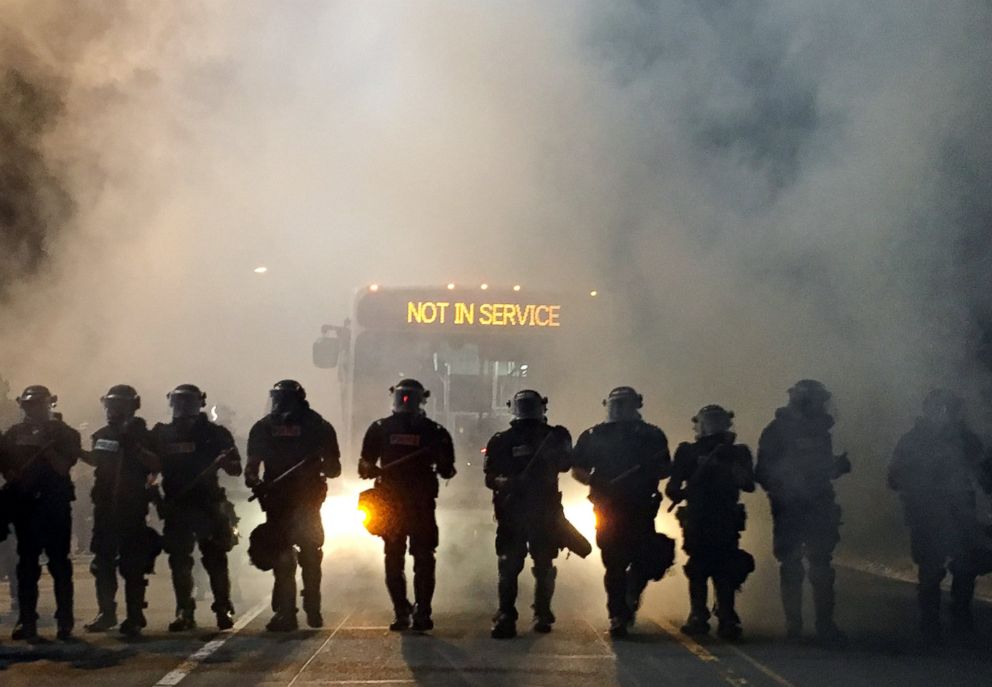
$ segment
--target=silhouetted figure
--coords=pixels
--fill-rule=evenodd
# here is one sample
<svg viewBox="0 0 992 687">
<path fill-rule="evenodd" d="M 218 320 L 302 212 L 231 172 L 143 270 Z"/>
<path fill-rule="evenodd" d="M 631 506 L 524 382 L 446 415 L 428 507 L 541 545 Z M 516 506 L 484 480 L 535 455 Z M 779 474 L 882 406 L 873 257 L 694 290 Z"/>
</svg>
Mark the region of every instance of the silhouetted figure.
<svg viewBox="0 0 992 687">
<path fill-rule="evenodd" d="M 977 513 L 975 484 L 982 479 L 983 446 L 978 436 L 969 429 L 963 417 L 961 399 L 947 390 L 933 390 L 923 402 L 923 415 L 897 444 L 888 471 L 888 486 L 898 492 L 903 505 L 906 522 L 910 529 L 912 558 L 918 567 L 918 597 L 922 634 L 930 641 L 941 640 L 941 582 L 949 569 L 952 574 L 951 613 L 954 629 L 966 632 L 973 631 L 972 608 L 976 576 L 974 556 L 983 546 L 983 534 Z"/>
<path fill-rule="evenodd" d="M 671 464 L 667 438 L 661 429 L 642 420 L 640 410 L 644 399 L 632 387 L 616 387 L 604 402 L 607 409 L 607 421 L 585 431 L 576 442 L 573 454 L 573 474 L 577 480 L 590 486 L 590 496 L 596 512 L 597 541 L 605 568 L 605 583 L 611 635 L 619 639 L 627 635 L 629 625 L 633 624 L 641 595 L 649 579 L 659 579 L 673 561 L 674 542 L 655 531 L 655 520 L 661 501 L 658 482 L 669 475 Z"/>
<path fill-rule="evenodd" d="M 117 608 L 118 572 L 123 580 L 126 616 L 120 627 L 121 634 L 136 637 L 146 625 L 145 609 L 146 575 L 153 571 L 154 561 L 160 551 L 160 537 L 146 525 L 149 506 L 149 487 L 160 467 L 158 456 L 151 452 L 152 438 L 144 419 L 135 415 L 140 406 L 140 396 L 130 385 L 114 385 L 101 400 L 105 408 L 107 424 L 94 433 L 92 451 L 83 454 L 83 461 L 95 468 L 95 477 L 91 495 L 93 506 L 93 527 L 90 549 L 94 556 L 90 568 L 95 580 L 98 616 L 84 628 L 91 632 L 104 632 L 118 626 Z"/>
<path fill-rule="evenodd" d="M 789 390 L 789 404 L 776 411 L 776 417 L 765 429 L 760 437 L 756 470 L 757 481 L 769 494 L 773 519 L 774 555 L 780 563 L 781 596 L 785 613 L 788 638 L 799 638 L 802 633 L 802 594 L 805 574 L 804 559 L 808 561 L 816 615 L 816 632 L 820 640 L 836 642 L 845 638 L 834 622 L 835 596 L 832 557 L 840 536 L 841 510 L 835 499 L 833 480 L 850 471 L 851 467 L 846 455 L 834 456 L 831 431 L 835 421 L 826 408 L 831 396 L 822 383 L 812 380 L 801 380 Z"/>
<path fill-rule="evenodd" d="M 671 477 L 666 487 L 666 495 L 675 503 L 685 501 L 686 505 L 679 508 L 677 514 L 683 533 L 683 549 L 690 557 L 683 569 L 689 581 L 690 615 L 681 630 L 690 635 L 703 635 L 709 632 L 708 584 L 712 579 L 716 598 L 715 614 L 718 620 L 718 636 L 732 640 L 741 637 L 740 619 L 735 610 L 735 595 L 754 567 L 754 558 L 739 547 L 740 532 L 744 530 L 746 517 L 743 504 L 739 503 L 740 491 L 754 492 L 755 486 L 752 454 L 747 446 L 735 443 L 736 435 L 732 430 L 734 414 L 717 405 L 704 406 L 692 419 L 696 434 L 696 442 L 680 444 L 675 453 Z"/>
<path fill-rule="evenodd" d="M 227 556 L 237 541 L 233 508 L 219 484 L 217 471 L 221 469 L 231 475 L 241 475 L 241 460 L 231 434 L 227 429 L 211 422 L 202 410 L 206 403 L 206 394 L 193 384 L 181 384 L 168 394 L 173 417 L 170 423 L 159 423 L 153 429 L 154 452 L 161 457 L 164 499 L 159 508 L 164 523 L 163 545 L 168 557 L 176 600 L 176 617 L 169 625 L 169 632 L 187 631 L 196 628 L 193 592 L 193 550 L 198 546 L 210 581 L 217 627 L 222 630 L 233 628 L 234 609 L 231 600 L 231 588 Z"/>
<path fill-rule="evenodd" d="M 283 380 L 275 384 L 269 393 L 271 401 L 270 413 L 254 424 L 249 435 L 245 482 L 258 496 L 266 517 L 264 527 L 270 530 L 272 545 L 266 555 L 271 559 L 274 576 L 272 603 L 274 615 L 267 625 L 268 631 L 291 631 L 297 629 L 296 582 L 297 565 L 301 569 L 303 609 L 310 627 L 319 629 L 323 624 L 321 605 L 321 565 L 323 554 L 324 532 L 319 511 L 327 495 L 326 479 L 341 476 L 340 452 L 334 427 L 309 406 L 304 388 L 295 380 Z"/>
<path fill-rule="evenodd" d="M 80 434 L 65 423 L 52 411 L 58 399 L 44 386 L 30 386 L 16 399 L 25 417 L 6 431 L 0 444 L 0 470 L 7 482 L 4 488 L 17 538 L 17 563 L 19 619 L 12 634 L 13 639 L 37 639 L 38 582 L 41 574 L 40 558 L 43 553 L 48 559 L 48 569 L 53 579 L 56 605 L 57 636 L 61 639 L 70 638 L 74 626 L 72 566 L 69 558 L 72 532 L 72 501 L 76 498 L 69 472 L 82 453 Z"/>
<path fill-rule="evenodd" d="M 571 468 L 571 436 L 565 427 L 549 425 L 546 418 L 547 399 L 531 389 L 517 392 L 509 404 L 513 417 L 509 429 L 495 434 L 487 444 L 484 468 L 486 486 L 492 490 L 495 517 L 497 521 L 496 548 L 498 559 L 498 607 L 491 635 L 499 640 L 516 636 L 518 578 L 529 552 L 532 559 L 535 582 L 534 603 L 534 631 L 542 633 L 550 632 L 555 619 L 551 606 L 557 571 L 553 564 L 560 548 L 559 519 L 561 515 L 561 495 L 558 489 L 558 474 Z"/>
<path fill-rule="evenodd" d="M 376 479 L 375 490 L 387 514 L 370 514 L 388 520 L 383 528 L 386 585 L 394 607 L 395 617 L 389 629 L 400 632 L 411 627 L 416 631 L 427 631 L 433 628 L 432 603 L 435 587 L 435 553 L 439 540 L 435 509 L 439 488 L 438 477 L 450 480 L 456 473 L 452 440 L 446 429 L 426 416 L 423 408 L 429 395 L 421 383 L 413 379 L 404 379 L 390 389 L 393 396 L 393 414 L 371 424 L 364 437 L 358 475 L 364 479 Z M 408 541 L 414 569 L 414 606 L 409 603 L 404 568 Z"/>
</svg>

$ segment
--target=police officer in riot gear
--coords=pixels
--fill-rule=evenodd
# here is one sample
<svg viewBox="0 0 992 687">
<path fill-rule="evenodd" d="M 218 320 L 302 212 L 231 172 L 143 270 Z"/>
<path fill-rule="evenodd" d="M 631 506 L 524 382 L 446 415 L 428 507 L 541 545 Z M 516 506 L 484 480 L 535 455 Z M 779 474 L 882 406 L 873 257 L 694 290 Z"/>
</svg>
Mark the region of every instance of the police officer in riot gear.
<svg viewBox="0 0 992 687">
<path fill-rule="evenodd" d="M 426 416 L 424 409 L 429 393 L 416 379 L 404 379 L 389 390 L 393 396 L 393 413 L 372 423 L 364 436 L 359 465 L 359 476 L 364 479 L 376 479 L 376 488 L 393 515 L 383 534 L 386 584 L 396 615 L 389 629 L 401 632 L 412 627 L 416 632 L 433 629 L 432 602 L 435 586 L 435 552 L 439 541 L 435 510 L 439 488 L 438 477 L 450 480 L 456 473 L 452 438 L 446 429 Z M 414 606 L 409 603 L 404 568 L 408 540 L 414 563 Z"/>
<path fill-rule="evenodd" d="M 207 396 L 193 384 L 181 384 L 167 395 L 173 416 L 171 423 L 159 423 L 152 429 L 154 450 L 161 460 L 164 497 L 159 509 L 164 521 L 163 546 L 168 555 L 176 601 L 176 618 L 168 625 L 171 632 L 187 631 L 195 628 L 192 569 L 194 545 L 199 547 L 202 563 L 208 574 L 214 601 L 212 607 L 220 630 L 232 628 L 234 611 L 230 596 L 230 583 L 227 555 L 236 543 L 233 508 L 219 484 L 217 472 L 220 468 L 233 477 L 242 474 L 241 460 L 231 434 L 227 429 L 211 422 L 203 411 Z"/>
<path fill-rule="evenodd" d="M 486 486 L 492 490 L 495 515 L 497 521 L 496 550 L 498 558 L 498 588 L 499 606 L 491 633 L 497 639 L 513 638 L 516 634 L 518 577 L 529 551 L 532 560 L 535 582 L 534 609 L 534 631 L 543 633 L 550 632 L 555 619 L 551 607 L 557 571 L 553 564 L 561 544 L 558 530 L 562 499 L 558 487 L 558 473 L 571 469 L 571 436 L 565 427 L 548 425 L 546 417 L 548 399 L 533 390 L 517 392 L 509 404 L 513 417 L 509 429 L 495 434 L 488 442 L 484 466 Z"/>
<path fill-rule="evenodd" d="M 297 563 L 301 569 L 303 583 L 302 598 L 308 625 L 315 628 L 323 626 L 321 610 L 321 565 L 324 533 L 319 510 L 327 494 L 326 480 L 341 474 L 340 454 L 336 434 L 332 426 L 309 406 L 304 388 L 294 380 L 284 380 L 276 383 L 270 391 L 271 407 L 269 415 L 256 422 L 249 435 L 245 483 L 258 494 L 266 516 L 265 526 L 279 535 L 270 539 L 275 550 L 267 553 L 271 560 L 275 579 L 272 596 L 273 617 L 267 625 L 269 631 L 291 631 L 297 629 L 296 584 Z"/>
<path fill-rule="evenodd" d="M 954 629 L 961 632 L 973 631 L 972 608 L 976 576 L 974 555 L 982 546 L 982 533 L 976 506 L 975 484 L 983 481 L 983 448 L 981 440 L 967 425 L 963 416 L 961 399 L 947 390 L 933 390 L 923 402 L 923 415 L 898 443 L 889 466 L 888 485 L 899 493 L 910 532 L 912 557 L 918 568 L 918 598 L 923 636 L 930 641 L 939 641 L 941 637 L 941 582 L 949 569 L 952 574 L 951 597 L 951 615 Z"/>
<path fill-rule="evenodd" d="M 716 597 L 715 614 L 718 620 L 718 634 L 721 638 L 733 640 L 741 636 L 740 618 L 735 611 L 735 594 L 755 565 L 752 556 L 739 548 L 739 539 L 745 523 L 744 507 L 739 502 L 740 491 L 753 492 L 755 487 L 752 455 L 747 446 L 735 443 L 736 435 L 732 430 L 733 414 L 717 404 L 703 407 L 693 419 L 696 441 L 680 444 L 675 453 L 671 477 L 664 492 L 674 503 L 686 502 L 676 513 L 683 532 L 683 549 L 690 557 L 683 569 L 688 579 L 691 611 L 682 631 L 690 636 L 709 633 L 708 583 L 712 578 Z"/>
<path fill-rule="evenodd" d="M 7 481 L 4 497 L 9 499 L 14 528 L 17 535 L 19 618 L 12 635 L 14 639 L 34 640 L 37 636 L 38 583 L 41 572 L 39 560 L 43 553 L 48 558 L 48 569 L 53 579 L 56 604 L 57 637 L 61 639 L 70 638 L 74 626 L 72 566 L 69 558 L 72 527 L 71 503 L 75 497 L 70 470 L 82 453 L 80 434 L 52 413 L 57 399 L 45 386 L 30 386 L 16 399 L 25 417 L 5 432 L 0 447 L 0 470 Z"/>
<path fill-rule="evenodd" d="M 821 382 L 806 379 L 798 382 L 789 390 L 789 403 L 777 410 L 775 418 L 760 436 L 756 469 L 757 481 L 769 495 L 773 519 L 773 546 L 775 556 L 780 563 L 781 596 L 785 613 L 788 638 L 799 638 L 802 633 L 802 593 L 805 574 L 803 559 L 807 560 L 815 607 L 817 637 L 823 641 L 842 641 L 844 636 L 834 622 L 835 593 L 834 588 L 835 572 L 832 565 L 833 552 L 839 540 L 840 508 L 836 501 L 832 482 L 852 469 L 846 455 L 834 456 L 831 433 L 834 421 L 827 408 L 831 395 Z"/>
<path fill-rule="evenodd" d="M 633 623 L 641 594 L 650 579 L 659 578 L 672 561 L 673 543 L 668 539 L 669 551 L 661 550 L 654 523 L 660 504 L 659 482 L 669 474 L 671 466 L 667 437 L 661 429 L 642 420 L 640 410 L 643 404 L 642 396 L 630 387 L 622 386 L 612 390 L 605 402 L 608 420 L 583 432 L 576 443 L 573 454 L 573 477 L 589 487 L 597 518 L 597 540 L 605 568 L 605 584 L 611 636 L 621 638 L 627 635 L 629 625 Z"/>
<path fill-rule="evenodd" d="M 93 450 L 83 455 L 83 461 L 95 468 L 95 479 L 91 494 L 94 507 L 93 529 L 90 549 L 94 556 L 90 568 L 95 580 L 99 615 L 84 628 L 91 632 L 104 632 L 117 626 L 117 608 L 118 570 L 124 582 L 126 617 L 119 630 L 127 636 L 137 636 L 146 625 L 144 614 L 146 578 L 159 551 L 158 535 L 148 528 L 149 485 L 160 468 L 158 456 L 151 452 L 152 438 L 144 419 L 135 415 L 141 404 L 137 391 L 130 385 L 114 385 L 101 399 L 105 409 L 107 424 L 93 434 Z"/>
</svg>

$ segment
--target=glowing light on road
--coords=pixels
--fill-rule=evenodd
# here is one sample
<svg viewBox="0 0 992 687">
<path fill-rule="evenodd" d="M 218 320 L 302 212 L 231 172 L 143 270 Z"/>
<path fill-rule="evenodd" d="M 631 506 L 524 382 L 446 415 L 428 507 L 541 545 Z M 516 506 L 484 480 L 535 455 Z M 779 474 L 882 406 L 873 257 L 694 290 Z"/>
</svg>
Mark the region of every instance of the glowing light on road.
<svg viewBox="0 0 992 687">
<path fill-rule="evenodd" d="M 515 292 L 519 292 L 521 290 L 521 286 L 519 285 L 514 285 L 513 287 L 513 291 Z"/>
<path fill-rule="evenodd" d="M 367 536 L 364 525 L 369 516 L 368 512 L 357 507 L 358 498 L 356 494 L 343 494 L 329 497 L 321 506 L 320 512 L 326 540 L 339 540 L 354 537 L 362 537 Z"/>
<path fill-rule="evenodd" d="M 447 289 L 450 290 L 454 290 L 455 288 L 455 284 L 453 283 L 448 283 L 447 285 Z"/>
<path fill-rule="evenodd" d="M 480 285 L 481 290 L 487 290 L 489 287 L 490 286 L 486 283 L 484 283 Z"/>
<path fill-rule="evenodd" d="M 594 290 L 590 291 L 590 297 L 595 297 L 598 295 L 598 291 Z"/>
<path fill-rule="evenodd" d="M 379 284 L 374 283 L 369 286 L 369 290 L 372 292 L 377 292 L 379 289 Z"/>
<path fill-rule="evenodd" d="M 254 268 L 253 272 L 257 274 L 264 274 L 268 272 L 268 268 L 265 266 L 259 266 L 255 268 Z"/>
</svg>

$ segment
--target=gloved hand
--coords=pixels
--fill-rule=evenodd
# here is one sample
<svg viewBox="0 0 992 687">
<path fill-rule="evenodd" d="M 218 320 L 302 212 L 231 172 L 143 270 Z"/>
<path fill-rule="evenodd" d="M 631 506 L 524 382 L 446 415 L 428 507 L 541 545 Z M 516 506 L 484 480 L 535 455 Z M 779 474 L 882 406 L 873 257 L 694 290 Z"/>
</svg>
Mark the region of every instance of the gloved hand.
<svg viewBox="0 0 992 687">
<path fill-rule="evenodd" d="M 382 473 L 382 469 L 371 461 L 364 459 L 360 459 L 358 465 L 358 471 L 360 479 L 374 479 L 379 477 Z"/>
<path fill-rule="evenodd" d="M 852 465 L 848 457 L 847 452 L 834 457 L 835 463 L 835 477 L 839 477 L 852 471 Z"/>
<path fill-rule="evenodd" d="M 259 487 L 262 483 L 262 481 L 258 475 L 253 473 L 250 473 L 245 475 L 245 484 L 248 489 L 254 490 Z"/>
</svg>

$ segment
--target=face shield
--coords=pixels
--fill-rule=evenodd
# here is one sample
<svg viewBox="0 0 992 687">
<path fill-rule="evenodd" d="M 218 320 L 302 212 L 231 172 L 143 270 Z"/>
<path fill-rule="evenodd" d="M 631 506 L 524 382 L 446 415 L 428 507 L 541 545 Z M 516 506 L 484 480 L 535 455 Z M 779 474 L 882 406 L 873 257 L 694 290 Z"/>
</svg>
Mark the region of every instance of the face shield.
<svg viewBox="0 0 992 687">
<path fill-rule="evenodd" d="M 429 392 L 421 388 L 402 386 L 392 388 L 393 402 L 392 407 L 394 413 L 424 413 L 423 407 L 429 395 Z"/>
<path fill-rule="evenodd" d="M 302 408 L 302 400 L 298 392 L 288 389 L 272 389 L 269 393 L 269 413 L 271 417 L 281 419 L 286 419 L 296 414 Z"/>
<path fill-rule="evenodd" d="M 512 401 L 507 403 L 512 415 L 515 420 L 545 420 L 547 409 L 547 399 L 543 397 L 538 393 L 534 391 L 523 391 L 515 395 Z"/>
<path fill-rule="evenodd" d="M 789 390 L 789 406 L 806 416 L 822 414 L 832 414 L 833 410 L 830 393 L 821 383 L 810 380 L 802 380 Z"/>
<path fill-rule="evenodd" d="M 175 391 L 169 394 L 169 403 L 172 410 L 173 419 L 194 418 L 198 416 L 203 406 L 203 401 L 201 396 L 191 392 Z"/>
<path fill-rule="evenodd" d="M 641 419 L 640 409 L 642 406 L 641 396 L 634 394 L 617 395 L 611 394 L 609 398 L 604 403 L 607 413 L 607 422 L 623 422 L 636 421 Z"/>
<path fill-rule="evenodd" d="M 121 424 L 134 417 L 136 409 L 135 399 L 121 396 L 106 396 L 103 400 L 107 423 L 111 425 Z"/>
<path fill-rule="evenodd" d="M 708 407 L 701 410 L 693 419 L 695 435 L 697 439 L 713 436 L 725 433 L 731 430 L 733 423 L 733 414 L 719 407 Z"/>
<path fill-rule="evenodd" d="M 32 397 L 24 398 L 20 400 L 20 406 L 24 414 L 25 419 L 36 422 L 43 422 L 52 418 L 52 410 L 55 404 L 55 398 L 47 396 L 34 396 Z"/>
</svg>

